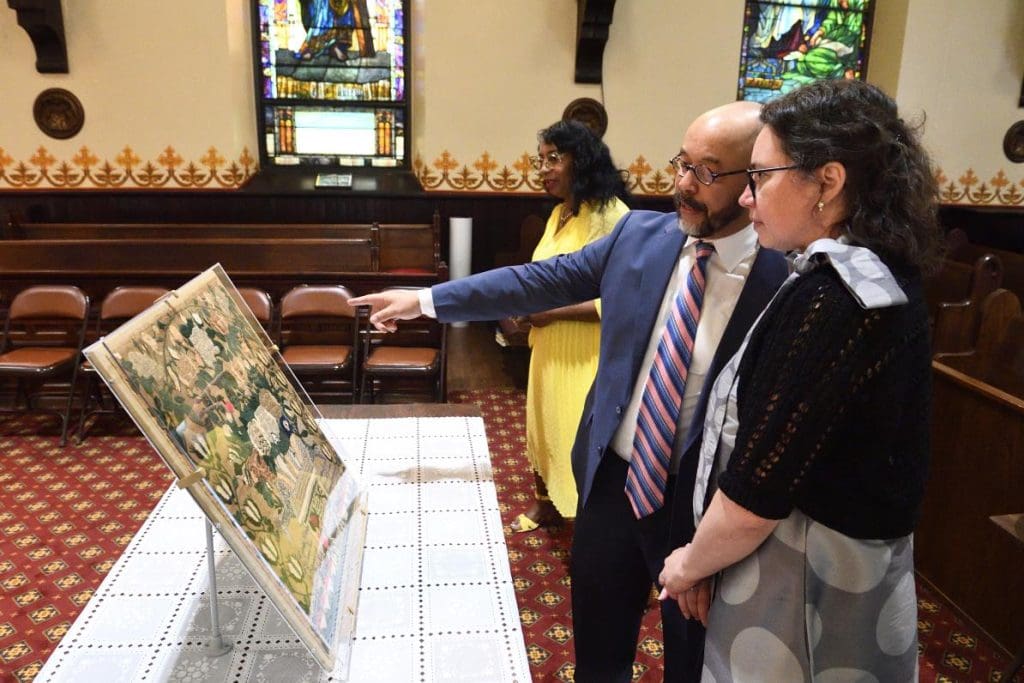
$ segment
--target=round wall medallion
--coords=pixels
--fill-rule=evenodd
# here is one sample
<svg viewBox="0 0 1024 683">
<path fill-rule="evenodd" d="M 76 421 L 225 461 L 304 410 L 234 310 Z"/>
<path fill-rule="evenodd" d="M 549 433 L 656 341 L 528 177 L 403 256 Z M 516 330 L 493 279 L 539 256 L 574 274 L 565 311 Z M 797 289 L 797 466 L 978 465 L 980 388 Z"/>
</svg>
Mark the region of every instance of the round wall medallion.
<svg viewBox="0 0 1024 683">
<path fill-rule="evenodd" d="M 53 88 L 42 91 L 37 97 L 33 106 L 33 114 L 35 122 L 44 133 L 53 138 L 62 139 L 71 138 L 80 131 L 84 123 L 84 110 L 81 103 L 76 96 L 69 91 L 59 88 Z"/>
<path fill-rule="evenodd" d="M 600 138 L 605 134 L 608 124 L 608 117 L 604 106 L 598 101 L 591 98 L 579 98 L 569 103 L 563 112 L 562 119 L 579 121 L 585 125 Z"/>
<path fill-rule="evenodd" d="M 1003 149 L 1006 156 L 1011 162 L 1018 163 L 1024 162 L 1024 120 L 1012 124 L 1004 136 L 1003 145 Z"/>
</svg>

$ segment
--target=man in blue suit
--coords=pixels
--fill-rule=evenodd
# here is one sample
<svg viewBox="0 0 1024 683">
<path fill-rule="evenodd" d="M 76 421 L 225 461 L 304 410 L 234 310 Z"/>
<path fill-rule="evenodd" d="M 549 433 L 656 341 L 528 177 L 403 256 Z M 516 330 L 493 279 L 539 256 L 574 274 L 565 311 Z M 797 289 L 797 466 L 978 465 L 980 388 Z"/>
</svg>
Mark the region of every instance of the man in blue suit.
<svg viewBox="0 0 1024 683">
<path fill-rule="evenodd" d="M 601 341 L 598 372 L 583 412 L 572 456 L 574 472 L 580 494 L 570 563 L 577 681 L 630 681 L 641 619 L 666 556 L 693 537 L 692 492 L 707 394 L 720 368 L 727 362 L 789 271 L 782 253 L 758 248 L 754 227 L 738 200 L 746 184 L 751 148 L 761 126 L 756 103 L 736 102 L 706 112 L 692 123 L 675 158 L 675 213 L 630 211 L 609 235 L 575 252 L 543 261 L 483 273 L 416 292 L 394 291 L 352 299 L 352 303 L 372 305 L 371 321 L 381 330 L 395 330 L 397 320 L 428 314 L 445 321 L 494 319 L 546 310 L 600 297 L 602 302 Z M 676 294 L 694 267 L 698 242 L 712 243 L 715 252 L 706 260 L 703 299 L 676 425 L 663 501 L 654 511 L 641 516 L 624 493 L 642 398 Z M 675 601 L 662 602 L 666 681 L 699 681 L 702 664 L 703 628 L 699 622 L 683 620 Z M 710 588 L 705 583 L 700 588 L 709 602 Z"/>
</svg>

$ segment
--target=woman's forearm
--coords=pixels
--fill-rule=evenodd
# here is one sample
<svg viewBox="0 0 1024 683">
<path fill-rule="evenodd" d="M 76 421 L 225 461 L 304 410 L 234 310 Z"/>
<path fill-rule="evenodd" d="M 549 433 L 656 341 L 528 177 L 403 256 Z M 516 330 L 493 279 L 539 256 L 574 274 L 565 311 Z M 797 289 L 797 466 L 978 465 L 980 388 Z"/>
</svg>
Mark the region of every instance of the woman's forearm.
<svg viewBox="0 0 1024 683">
<path fill-rule="evenodd" d="M 587 301 L 529 315 L 529 319 L 532 325 L 540 327 L 558 321 L 600 322 L 600 319 L 594 301 Z"/>
<path fill-rule="evenodd" d="M 722 491 L 717 491 L 690 544 L 674 550 L 666 560 L 660 578 L 666 596 L 677 598 L 700 581 L 741 560 L 757 549 L 772 532 L 780 520 L 762 518 L 730 500 Z"/>
<path fill-rule="evenodd" d="M 735 503 L 719 489 L 714 495 L 708 509 L 696 531 L 691 546 L 690 569 L 701 578 L 714 574 L 746 557 L 759 547 L 781 520 L 763 518 Z"/>
</svg>

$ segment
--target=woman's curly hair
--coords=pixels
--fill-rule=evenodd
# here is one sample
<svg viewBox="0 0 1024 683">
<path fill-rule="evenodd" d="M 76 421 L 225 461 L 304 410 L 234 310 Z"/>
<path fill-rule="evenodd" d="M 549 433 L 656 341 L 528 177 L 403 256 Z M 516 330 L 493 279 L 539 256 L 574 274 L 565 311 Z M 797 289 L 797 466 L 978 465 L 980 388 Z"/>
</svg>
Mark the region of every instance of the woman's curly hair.
<svg viewBox="0 0 1024 683">
<path fill-rule="evenodd" d="M 578 214 L 580 205 L 585 202 L 591 202 L 600 208 L 617 197 L 627 202 L 629 196 L 622 174 L 614 165 L 608 146 L 581 122 L 563 119 L 538 132 L 539 142 L 553 145 L 559 152 L 571 154 L 573 160 L 571 189 L 573 201 L 571 208 L 574 215 Z"/>
<path fill-rule="evenodd" d="M 937 216 L 938 186 L 927 154 L 920 143 L 917 126 L 908 125 L 898 114 L 896 103 L 878 87 L 858 80 L 832 80 L 809 84 L 766 104 L 760 117 L 778 137 L 785 152 L 803 171 L 810 172 L 833 160 L 842 163 L 846 171 L 845 197 L 849 211 L 845 229 L 852 242 L 868 247 L 883 257 L 919 268 L 924 273 L 934 272 L 942 261 L 944 243 Z"/>
</svg>

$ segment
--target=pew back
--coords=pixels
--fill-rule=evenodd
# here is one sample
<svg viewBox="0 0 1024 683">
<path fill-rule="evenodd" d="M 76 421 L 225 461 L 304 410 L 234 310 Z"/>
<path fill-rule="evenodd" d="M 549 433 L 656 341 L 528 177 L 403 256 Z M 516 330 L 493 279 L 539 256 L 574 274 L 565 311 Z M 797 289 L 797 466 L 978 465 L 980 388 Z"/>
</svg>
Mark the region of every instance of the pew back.
<svg viewBox="0 0 1024 683">
<path fill-rule="evenodd" d="M 1002 264 L 999 258 L 990 253 L 978 257 L 972 265 L 949 259 L 944 261 L 943 268 L 926 282 L 926 293 L 932 325 L 932 343 L 933 353 L 964 352 L 974 347 L 980 321 L 980 308 L 986 296 L 1000 287 L 1003 276 Z"/>
<path fill-rule="evenodd" d="M 1024 647 L 1024 634 L 1019 627 L 1024 608 L 1024 547 L 988 520 L 991 515 L 1020 512 L 1024 494 L 1024 319 L 1017 296 L 1003 289 L 989 294 L 983 305 L 977 347 L 969 353 L 939 355 L 933 360 L 934 404 L 931 471 L 920 520 L 915 535 L 915 555 L 919 574 L 953 601 L 965 613 L 1011 652 Z"/>
</svg>

